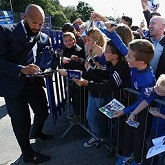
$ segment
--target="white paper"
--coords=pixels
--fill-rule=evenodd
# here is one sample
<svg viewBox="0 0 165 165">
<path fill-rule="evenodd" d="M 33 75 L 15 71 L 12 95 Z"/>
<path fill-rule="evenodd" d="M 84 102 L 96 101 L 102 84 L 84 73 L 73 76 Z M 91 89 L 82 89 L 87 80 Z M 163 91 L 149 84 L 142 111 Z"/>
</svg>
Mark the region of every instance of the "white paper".
<svg viewBox="0 0 165 165">
<path fill-rule="evenodd" d="M 157 137 L 159 138 L 152 139 L 152 141 L 154 145 L 154 146 L 149 149 L 147 154 L 146 157 L 147 159 L 151 157 L 156 155 L 165 151 L 165 145 L 163 145 L 164 140 L 165 136 L 161 136 L 163 137 Z"/>
<path fill-rule="evenodd" d="M 163 144 L 165 136 L 163 136 L 153 139 L 152 140 L 152 141 L 154 145 L 158 145 L 162 143 Z"/>
</svg>

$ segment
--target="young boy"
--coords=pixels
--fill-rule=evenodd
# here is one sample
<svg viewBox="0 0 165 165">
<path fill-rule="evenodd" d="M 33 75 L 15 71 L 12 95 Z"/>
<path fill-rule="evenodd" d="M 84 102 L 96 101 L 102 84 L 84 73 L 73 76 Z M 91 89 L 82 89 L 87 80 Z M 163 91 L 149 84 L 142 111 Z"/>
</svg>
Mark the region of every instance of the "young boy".
<svg viewBox="0 0 165 165">
<path fill-rule="evenodd" d="M 134 157 L 134 161 L 130 164 L 133 165 L 140 165 L 142 160 L 142 154 L 143 156 L 142 150 L 144 146 L 145 132 L 146 126 L 147 110 L 143 110 L 152 102 L 155 97 L 155 95 L 153 91 L 155 83 L 155 77 L 153 73 L 153 71 L 149 64 L 152 59 L 154 55 L 154 50 L 153 46 L 149 41 L 142 39 L 136 39 L 132 41 L 131 41 L 128 46 L 128 55 L 126 55 L 126 57 L 131 73 L 131 88 L 136 90 L 141 93 L 140 94 L 137 101 L 132 105 L 126 108 L 122 111 L 117 112 L 116 117 L 119 117 L 123 115 L 130 114 L 129 120 L 134 120 L 136 115 L 136 121 L 140 123 L 139 124 L 138 128 L 135 128 L 128 125 L 126 125 L 125 132 L 124 149 L 123 154 L 117 161 L 116 165 L 123 165 L 127 163 L 128 161 Z"/>
<path fill-rule="evenodd" d="M 165 136 L 165 105 L 163 104 L 157 103 L 156 106 L 159 109 L 155 110 L 151 110 L 149 111 L 153 116 L 152 120 L 151 131 L 149 137 L 147 141 L 147 149 L 149 149 L 153 146 L 152 139 L 157 138 L 163 136 Z M 154 88 L 155 93 L 159 96 L 158 98 L 163 101 L 165 101 L 165 74 L 162 74 L 158 79 Z M 163 152 L 147 160 L 147 164 L 149 165 L 153 164 L 153 165 L 157 164 L 158 165 L 163 165 L 165 162 L 165 152 Z"/>
<path fill-rule="evenodd" d="M 62 61 L 61 59 L 64 68 L 67 69 L 80 69 L 80 70 L 82 69 L 80 64 L 81 62 L 80 58 L 85 59 L 85 53 L 82 49 L 81 47 L 76 44 L 76 40 L 75 35 L 71 32 L 65 32 L 63 35 L 63 42 L 65 46 L 63 50 L 63 56 Z"/>
<path fill-rule="evenodd" d="M 110 145 L 109 156 L 114 156 L 115 152 L 116 154 L 115 148 L 117 141 L 117 134 L 119 134 L 118 129 L 113 129 L 116 128 L 118 124 L 120 128 L 120 133 L 124 130 L 123 120 L 114 119 L 112 120 L 108 120 L 108 116 L 107 118 L 102 112 L 99 112 L 99 108 L 104 105 L 111 101 L 113 97 L 119 100 L 122 96 L 122 103 L 126 102 L 125 94 L 121 89 L 121 88 L 128 87 L 130 83 L 129 78 L 129 69 L 128 65 L 125 60 L 122 59 L 123 56 L 113 43 L 111 40 L 107 42 L 106 48 L 104 53 L 107 64 L 106 66 L 106 70 L 100 70 L 96 69 L 93 73 L 92 75 L 93 81 L 91 81 L 84 79 L 79 80 L 75 80 L 76 83 L 81 86 L 81 85 L 88 86 L 88 91 L 89 89 L 90 94 L 95 101 L 93 104 L 89 104 L 90 102 L 89 100 L 87 105 L 91 107 L 87 109 L 89 110 L 87 112 L 87 118 L 92 132 L 93 130 L 93 133 L 96 126 L 99 134 L 99 138 L 104 139 L 109 138 L 111 142 Z M 98 141 L 94 140 L 94 138 L 91 138 L 90 140 L 85 143 L 84 144 L 85 147 L 89 147 L 96 144 Z M 93 110 L 95 107 L 95 111 L 96 115 L 94 117 L 93 112 L 89 119 L 88 115 L 93 107 Z M 112 130 L 110 134 L 107 135 L 107 133 L 110 129 Z M 99 97 L 102 101 L 101 105 L 100 103 L 99 105 Z M 95 122 L 95 126 L 92 125 L 92 120 L 94 124 Z"/>
<path fill-rule="evenodd" d="M 63 50 L 63 56 L 61 61 L 64 69 L 78 70 L 82 70 L 85 69 L 82 64 L 82 62 L 85 58 L 85 54 L 81 47 L 76 44 L 76 40 L 75 35 L 71 32 L 65 32 L 63 35 L 63 42 L 65 46 L 65 47 Z M 70 119 L 71 119 L 71 124 L 77 124 L 79 121 L 77 116 L 79 116 L 80 108 L 82 112 L 85 109 L 82 103 L 85 103 L 86 102 L 84 96 L 86 95 L 86 91 L 85 87 L 77 88 L 76 84 L 71 80 L 69 80 L 69 99 L 72 105 L 73 109 L 73 113 L 69 113 L 67 117 Z M 71 101 L 72 99 L 72 103 Z"/>
</svg>

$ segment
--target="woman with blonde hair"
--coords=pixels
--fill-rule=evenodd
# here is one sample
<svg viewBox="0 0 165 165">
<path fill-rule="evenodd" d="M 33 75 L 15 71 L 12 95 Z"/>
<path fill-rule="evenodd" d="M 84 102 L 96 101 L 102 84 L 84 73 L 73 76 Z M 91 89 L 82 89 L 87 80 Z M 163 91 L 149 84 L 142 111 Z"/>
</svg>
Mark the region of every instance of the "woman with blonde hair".
<svg viewBox="0 0 165 165">
<path fill-rule="evenodd" d="M 81 80 L 76 79 L 75 82 L 80 86 L 88 86 L 88 83 L 98 83 L 108 78 L 106 70 L 104 70 L 106 67 L 106 62 L 104 54 L 107 42 L 106 37 L 97 27 L 93 26 L 88 29 L 90 30 L 86 30 L 86 44 L 88 48 L 88 56 L 85 61 L 84 64 L 86 71 L 83 72 Z M 91 139 L 84 143 L 84 147 L 89 147 L 99 142 L 98 135 L 98 128 L 97 115 L 100 107 L 104 105 L 104 101 L 105 99 L 100 92 L 94 91 L 94 92 L 89 89 L 88 96 L 88 102 L 86 115 L 90 129 L 93 135 Z"/>
<path fill-rule="evenodd" d="M 107 42 L 106 37 L 97 27 L 93 26 L 88 32 L 87 30 L 86 37 L 86 44 L 88 48 L 88 55 L 85 62 L 85 67 L 87 71 L 90 69 L 95 68 L 97 67 L 95 62 L 100 62 L 100 64 L 105 64 L 105 58 L 102 56 L 105 50 L 106 44 Z"/>
</svg>

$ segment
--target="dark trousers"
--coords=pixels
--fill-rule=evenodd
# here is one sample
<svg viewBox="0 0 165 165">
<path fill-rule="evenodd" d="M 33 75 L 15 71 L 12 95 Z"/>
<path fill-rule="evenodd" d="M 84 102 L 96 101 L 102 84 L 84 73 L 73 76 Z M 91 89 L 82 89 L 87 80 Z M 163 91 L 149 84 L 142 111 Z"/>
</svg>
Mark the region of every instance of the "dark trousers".
<svg viewBox="0 0 165 165">
<path fill-rule="evenodd" d="M 83 86 L 78 86 L 75 82 L 72 87 L 72 103 L 73 109 L 76 115 L 81 116 L 79 117 L 84 118 L 86 113 L 87 106 L 88 96 L 88 92 L 87 88 Z"/>
<path fill-rule="evenodd" d="M 123 147 L 124 136 L 125 122 L 126 116 L 124 115 L 119 118 L 113 118 L 111 119 L 106 116 L 106 115 L 99 111 L 98 113 L 99 133 L 99 137 L 103 139 L 107 139 L 107 137 L 110 141 L 110 145 L 115 146 L 117 146 L 117 152 L 121 155 L 122 155 Z"/>
<path fill-rule="evenodd" d="M 123 156 L 128 156 L 133 153 L 135 160 L 138 163 L 142 161 L 146 147 L 146 138 L 148 137 L 150 128 L 151 121 L 151 117 L 147 109 L 145 109 L 142 111 L 137 115 L 135 120 L 138 122 L 139 122 L 139 124 L 138 128 L 131 127 L 127 123 L 125 129 L 124 146 Z"/>
<path fill-rule="evenodd" d="M 46 96 L 40 80 L 38 79 L 30 80 L 28 78 L 23 89 L 20 95 L 16 98 L 5 98 L 7 108 L 9 116 L 11 117 L 11 121 L 14 133 L 22 151 L 24 157 L 27 157 L 34 153 L 34 152 L 30 145 L 29 137 L 31 125 L 31 121 L 30 114 L 29 105 L 30 105 L 34 113 L 34 118 L 33 127 L 32 129 L 33 133 L 37 135 L 37 134 L 41 133 L 44 125 L 44 123 L 48 116 L 48 109 Z"/>
<path fill-rule="evenodd" d="M 76 115 L 82 117 L 80 118 L 84 118 L 86 113 L 87 104 L 88 100 L 88 92 L 87 88 L 83 86 L 79 86 L 74 82 L 72 81 L 74 80 L 67 80 L 68 82 L 67 81 L 68 85 L 68 89 L 69 88 L 67 92 L 68 92 L 69 102 L 70 105 L 72 105 L 73 111 Z"/>
</svg>

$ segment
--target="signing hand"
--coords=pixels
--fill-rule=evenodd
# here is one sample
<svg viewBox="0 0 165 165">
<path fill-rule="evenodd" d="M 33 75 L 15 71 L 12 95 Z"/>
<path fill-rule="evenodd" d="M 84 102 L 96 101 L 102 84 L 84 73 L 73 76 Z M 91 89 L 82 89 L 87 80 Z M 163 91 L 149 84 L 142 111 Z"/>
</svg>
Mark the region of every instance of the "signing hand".
<svg viewBox="0 0 165 165">
<path fill-rule="evenodd" d="M 36 65 L 34 64 L 30 64 L 21 69 L 21 73 L 22 73 L 26 75 L 28 75 L 40 72 L 41 71 L 40 68 Z"/>
</svg>

